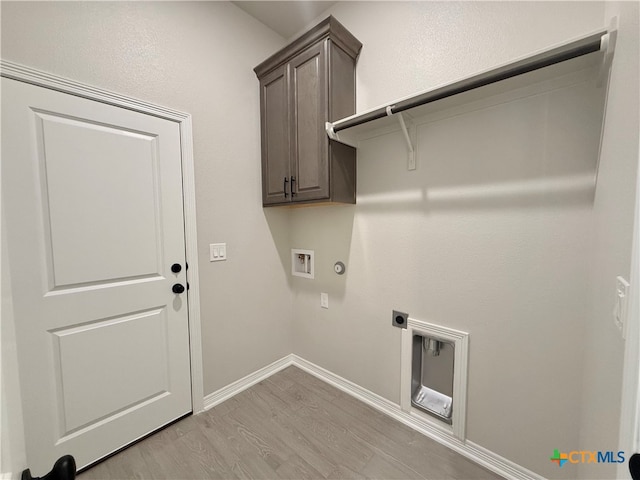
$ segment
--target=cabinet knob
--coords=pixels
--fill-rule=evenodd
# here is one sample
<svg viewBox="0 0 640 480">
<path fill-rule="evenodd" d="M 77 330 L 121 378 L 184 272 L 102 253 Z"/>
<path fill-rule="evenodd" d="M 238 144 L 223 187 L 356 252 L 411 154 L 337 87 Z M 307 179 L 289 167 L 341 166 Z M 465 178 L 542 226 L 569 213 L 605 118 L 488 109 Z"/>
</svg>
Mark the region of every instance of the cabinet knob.
<svg viewBox="0 0 640 480">
<path fill-rule="evenodd" d="M 185 287 L 181 284 L 177 283 L 173 285 L 172 288 L 173 293 L 177 294 L 181 294 L 185 291 Z"/>
</svg>

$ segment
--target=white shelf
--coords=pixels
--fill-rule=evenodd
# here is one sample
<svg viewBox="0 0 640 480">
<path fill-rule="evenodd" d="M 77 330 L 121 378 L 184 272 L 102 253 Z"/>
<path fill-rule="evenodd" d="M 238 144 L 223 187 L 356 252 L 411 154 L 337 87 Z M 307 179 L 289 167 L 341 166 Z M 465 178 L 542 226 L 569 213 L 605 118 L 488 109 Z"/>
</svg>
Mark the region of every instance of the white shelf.
<svg viewBox="0 0 640 480">
<path fill-rule="evenodd" d="M 439 111 L 470 103 L 494 96 L 517 90 L 558 78 L 580 73 L 607 79 L 615 41 L 615 30 L 602 29 L 491 69 L 403 98 L 382 106 L 326 124 L 327 134 L 331 139 L 356 146 L 358 140 L 366 137 L 372 132 L 391 129 L 406 130 L 402 117 L 403 112 L 408 119 L 423 117 Z M 410 138 L 407 133 L 408 150 L 412 152 Z"/>
</svg>

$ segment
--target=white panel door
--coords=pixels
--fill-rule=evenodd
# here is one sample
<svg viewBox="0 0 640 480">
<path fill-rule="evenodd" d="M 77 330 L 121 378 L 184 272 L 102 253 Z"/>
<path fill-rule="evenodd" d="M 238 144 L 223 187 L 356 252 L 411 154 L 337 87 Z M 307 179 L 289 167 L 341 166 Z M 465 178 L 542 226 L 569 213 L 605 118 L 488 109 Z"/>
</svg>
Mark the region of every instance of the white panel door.
<svg viewBox="0 0 640 480">
<path fill-rule="evenodd" d="M 45 474 L 61 454 L 73 454 L 79 469 L 191 411 L 191 392 L 187 305 L 187 293 L 173 293 L 174 284 L 186 285 L 180 138 L 179 123 L 3 78 L 2 83 L 2 176 L 3 212 L 7 232 L 28 465 L 35 476 Z M 176 262 L 183 270 L 173 274 L 171 267 Z"/>
</svg>

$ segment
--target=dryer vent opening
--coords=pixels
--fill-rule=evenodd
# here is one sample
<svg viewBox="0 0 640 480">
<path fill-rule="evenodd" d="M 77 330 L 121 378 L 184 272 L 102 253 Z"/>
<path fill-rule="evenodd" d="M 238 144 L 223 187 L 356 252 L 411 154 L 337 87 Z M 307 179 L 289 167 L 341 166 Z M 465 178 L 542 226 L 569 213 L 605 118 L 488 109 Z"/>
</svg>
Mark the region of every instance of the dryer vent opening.
<svg viewBox="0 0 640 480">
<path fill-rule="evenodd" d="M 431 415 L 448 424 L 452 424 L 453 416 L 453 393 L 455 344 L 438 338 L 417 334 L 413 336 L 411 375 L 412 379 L 411 394 L 411 405 Z"/>
</svg>

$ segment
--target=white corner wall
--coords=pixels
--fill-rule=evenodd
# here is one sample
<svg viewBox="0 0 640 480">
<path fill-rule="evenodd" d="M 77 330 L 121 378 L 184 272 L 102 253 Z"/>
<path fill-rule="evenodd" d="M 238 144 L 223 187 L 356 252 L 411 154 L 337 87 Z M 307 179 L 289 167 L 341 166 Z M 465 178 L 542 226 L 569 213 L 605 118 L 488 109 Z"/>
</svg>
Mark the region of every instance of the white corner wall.
<svg viewBox="0 0 640 480">
<path fill-rule="evenodd" d="M 193 121 L 202 334 L 205 396 L 292 352 L 291 293 L 277 245 L 278 236 L 287 231 L 288 213 L 284 211 L 263 211 L 261 201 L 259 106 L 259 90 L 253 67 L 284 45 L 285 40 L 229 2 L 2 2 L 1 58 L 192 114 Z M 208 243 L 227 242 L 227 262 L 209 263 Z M 19 470 L 25 467 L 23 457 L 16 451 L 1 467 Z M 17 402 L 4 403 L 9 393 L 3 388 L 2 411 L 11 419 L 17 412 L 3 410 Z M 2 368 L 8 371 L 17 367 L 3 360 Z M 5 339 L 5 319 L 3 315 L 3 341 L 11 345 L 10 339 Z"/>
<path fill-rule="evenodd" d="M 358 152 L 358 205 L 338 208 L 324 207 L 297 210 L 292 213 L 292 247 L 316 250 L 316 281 L 294 280 L 294 353 L 396 403 L 400 397 L 400 331 L 391 326 L 391 309 L 409 312 L 411 317 L 470 332 L 470 350 L 467 439 L 547 478 L 576 478 L 577 468 L 569 464 L 560 469 L 549 460 L 554 448 L 569 450 L 578 448 L 583 396 L 583 347 L 590 292 L 594 184 L 577 190 L 553 188 L 554 182 L 584 178 L 594 171 L 593 148 L 600 131 L 587 126 L 588 138 L 565 145 L 562 134 L 580 135 L 580 105 L 570 105 L 572 122 L 563 117 L 565 96 L 559 95 L 539 102 L 535 98 L 500 107 L 505 117 L 484 111 L 434 122 L 418 129 L 418 170 L 406 171 L 405 148 L 400 134 L 384 135 L 362 142 Z M 340 2 L 323 14 L 332 14 L 364 44 L 357 68 L 358 112 L 490 67 L 605 26 L 603 2 Z M 331 272 L 334 261 L 344 260 L 348 272 L 340 278 Z M 319 307 L 319 292 L 329 292 L 329 310 Z"/>
<path fill-rule="evenodd" d="M 618 444 L 624 351 L 624 342 L 613 322 L 616 277 L 620 275 L 629 280 L 630 273 L 637 172 L 638 164 L 640 71 L 639 2 L 605 2 L 605 23 L 614 16 L 618 16 L 619 26 L 615 55 L 612 67 L 597 187 L 593 208 L 594 216 L 592 278 L 589 311 L 586 321 L 583 364 L 584 376 L 583 384 L 580 447 L 584 450 L 618 450 Z M 580 467 L 580 478 L 616 478 L 616 465 L 606 464 L 599 465 L 587 464 Z M 627 460 L 632 452 L 626 452 Z"/>
</svg>

